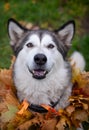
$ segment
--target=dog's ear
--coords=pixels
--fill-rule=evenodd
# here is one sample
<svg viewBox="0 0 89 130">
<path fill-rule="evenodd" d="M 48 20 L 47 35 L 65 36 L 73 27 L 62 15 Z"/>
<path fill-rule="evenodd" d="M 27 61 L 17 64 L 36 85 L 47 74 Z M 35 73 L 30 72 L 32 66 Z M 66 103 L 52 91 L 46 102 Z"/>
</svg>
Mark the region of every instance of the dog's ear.
<svg viewBox="0 0 89 130">
<path fill-rule="evenodd" d="M 10 41 L 11 46 L 15 46 L 15 45 L 20 38 L 24 33 L 25 31 L 26 33 L 26 29 L 23 27 L 17 22 L 13 19 L 12 18 L 8 20 L 8 31 L 11 42 Z"/>
<path fill-rule="evenodd" d="M 71 21 L 69 21 L 60 28 L 57 30 L 55 30 L 55 32 L 58 36 L 61 41 L 69 48 L 71 45 L 71 41 L 74 35 L 75 29 L 75 23 L 72 19 Z"/>
</svg>

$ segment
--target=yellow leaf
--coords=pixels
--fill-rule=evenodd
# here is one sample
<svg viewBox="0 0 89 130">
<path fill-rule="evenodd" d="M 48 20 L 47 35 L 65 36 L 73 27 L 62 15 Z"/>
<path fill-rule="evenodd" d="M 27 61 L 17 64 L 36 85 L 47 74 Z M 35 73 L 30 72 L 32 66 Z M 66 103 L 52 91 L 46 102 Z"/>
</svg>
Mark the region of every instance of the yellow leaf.
<svg viewBox="0 0 89 130">
<path fill-rule="evenodd" d="M 15 106 L 8 104 L 7 107 L 8 107 L 8 111 L 5 112 L 1 114 L 1 118 L 0 116 L 2 122 L 7 122 L 11 120 L 15 115 L 18 110 L 19 109 Z"/>
<path fill-rule="evenodd" d="M 70 121 L 68 119 L 67 117 L 66 119 L 65 115 L 63 118 L 62 116 L 56 126 L 56 130 L 64 130 L 70 128 Z"/>
</svg>

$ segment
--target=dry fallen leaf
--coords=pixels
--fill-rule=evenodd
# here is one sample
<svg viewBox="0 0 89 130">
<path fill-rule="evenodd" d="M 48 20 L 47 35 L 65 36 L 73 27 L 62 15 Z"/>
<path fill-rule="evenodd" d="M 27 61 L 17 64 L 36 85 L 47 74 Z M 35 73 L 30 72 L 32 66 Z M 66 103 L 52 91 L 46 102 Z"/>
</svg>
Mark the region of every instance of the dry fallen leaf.
<svg viewBox="0 0 89 130">
<path fill-rule="evenodd" d="M 70 115 L 75 111 L 75 107 L 72 105 L 68 106 L 66 109 L 66 113 L 67 111 L 68 116 L 72 116 Z"/>
<path fill-rule="evenodd" d="M 7 104 L 8 110 L 8 111 L 2 113 L 0 117 L 0 119 L 2 123 L 7 122 L 9 122 L 15 115 L 18 110 L 18 107 L 13 105 Z"/>
<path fill-rule="evenodd" d="M 50 119 L 46 121 L 45 122 L 41 128 L 41 130 L 55 130 L 55 127 L 57 123 L 57 119 L 55 118 L 51 118 L 53 119 Z"/>
<path fill-rule="evenodd" d="M 73 68 L 73 72 L 71 73 L 73 73 L 73 77 L 72 80 L 74 84 L 73 92 L 74 96 L 75 94 L 80 95 L 80 94 L 85 96 L 88 97 L 89 97 L 89 72 L 81 72 L 76 69 Z"/>
<path fill-rule="evenodd" d="M 69 119 L 64 116 L 62 116 L 56 126 L 56 130 L 63 130 L 71 128 L 70 127 L 70 121 L 68 120 Z"/>
<path fill-rule="evenodd" d="M 27 111 L 27 109 L 29 105 L 29 103 L 25 100 L 24 100 L 21 105 L 22 107 L 18 113 L 20 115 L 22 115 L 23 114 L 26 109 Z"/>
<path fill-rule="evenodd" d="M 71 119 L 73 124 L 77 127 L 81 126 L 80 125 L 80 122 L 87 121 L 88 121 L 88 115 L 86 111 L 84 110 L 79 109 L 75 111 L 72 113 Z"/>
</svg>

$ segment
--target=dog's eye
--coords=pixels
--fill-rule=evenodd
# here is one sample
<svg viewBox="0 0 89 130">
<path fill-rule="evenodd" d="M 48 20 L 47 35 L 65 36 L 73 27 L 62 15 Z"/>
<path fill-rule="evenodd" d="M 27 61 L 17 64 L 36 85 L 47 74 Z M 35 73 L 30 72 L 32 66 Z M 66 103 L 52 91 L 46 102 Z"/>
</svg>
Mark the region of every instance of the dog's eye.
<svg viewBox="0 0 89 130">
<path fill-rule="evenodd" d="M 54 45 L 53 44 L 49 44 L 47 47 L 47 48 L 52 49 L 54 48 Z"/>
<path fill-rule="evenodd" d="M 29 48 L 32 48 L 34 45 L 32 43 L 28 43 L 25 45 Z"/>
</svg>

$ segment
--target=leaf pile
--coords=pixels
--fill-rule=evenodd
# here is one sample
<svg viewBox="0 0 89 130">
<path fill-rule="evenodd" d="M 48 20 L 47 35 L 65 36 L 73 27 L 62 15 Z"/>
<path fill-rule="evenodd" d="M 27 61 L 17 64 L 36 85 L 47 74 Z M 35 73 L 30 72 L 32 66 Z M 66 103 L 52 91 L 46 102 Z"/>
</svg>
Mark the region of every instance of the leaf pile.
<svg viewBox="0 0 89 130">
<path fill-rule="evenodd" d="M 11 66 L 9 69 L 0 69 L 0 129 L 3 130 L 29 130 L 27 129 L 36 130 L 76 130 L 77 127 L 80 127 L 80 123 L 85 121 L 88 123 L 89 123 L 89 119 L 88 121 L 89 115 L 89 72 L 84 72 L 82 73 L 78 70 L 73 68 L 73 76 L 72 81 L 74 86 L 73 89 L 71 97 L 69 98 L 70 104 L 66 109 L 57 111 L 52 108 L 49 106 L 44 105 L 43 107 L 44 107 L 49 111 L 45 114 L 41 114 L 32 112 L 29 110 L 28 109 L 28 104 L 25 100 L 21 105 L 19 102 L 16 95 L 16 91 L 13 83 L 12 72 L 13 70 Z"/>
</svg>

